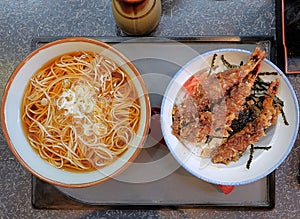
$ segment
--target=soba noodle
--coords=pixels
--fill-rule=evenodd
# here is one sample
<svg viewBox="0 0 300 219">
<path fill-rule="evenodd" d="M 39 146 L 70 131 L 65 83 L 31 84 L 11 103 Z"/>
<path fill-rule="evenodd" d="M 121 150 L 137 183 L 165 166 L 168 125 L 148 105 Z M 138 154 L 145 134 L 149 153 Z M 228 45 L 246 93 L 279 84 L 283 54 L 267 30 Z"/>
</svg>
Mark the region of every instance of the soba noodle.
<svg viewBox="0 0 300 219">
<path fill-rule="evenodd" d="M 22 104 L 22 122 L 30 144 L 38 153 L 44 159 L 56 167 L 72 170 L 91 170 L 102 167 L 110 163 L 127 150 L 138 128 L 140 115 L 140 108 L 136 90 L 128 75 L 111 60 L 99 54 L 84 52 L 77 52 L 63 55 L 49 62 L 33 75 L 25 91 Z"/>
</svg>

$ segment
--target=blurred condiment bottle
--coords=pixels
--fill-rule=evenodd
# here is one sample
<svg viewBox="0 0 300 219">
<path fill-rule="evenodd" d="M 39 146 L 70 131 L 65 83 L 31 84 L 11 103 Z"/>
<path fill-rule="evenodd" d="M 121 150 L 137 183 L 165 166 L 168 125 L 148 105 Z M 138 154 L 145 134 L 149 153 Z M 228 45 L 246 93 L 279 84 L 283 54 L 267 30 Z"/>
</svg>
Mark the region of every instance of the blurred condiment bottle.
<svg viewBox="0 0 300 219">
<path fill-rule="evenodd" d="M 123 31 L 129 35 L 146 35 L 153 31 L 159 23 L 162 9 L 161 4 L 161 0 L 112 0 L 112 6 L 113 14 L 117 24 Z"/>
</svg>

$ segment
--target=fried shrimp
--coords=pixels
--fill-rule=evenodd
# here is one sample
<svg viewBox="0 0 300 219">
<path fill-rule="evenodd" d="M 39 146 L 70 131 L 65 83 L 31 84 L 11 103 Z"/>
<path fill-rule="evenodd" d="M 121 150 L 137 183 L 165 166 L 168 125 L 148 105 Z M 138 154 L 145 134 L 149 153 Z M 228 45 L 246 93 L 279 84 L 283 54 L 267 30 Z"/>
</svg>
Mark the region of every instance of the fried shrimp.
<svg viewBox="0 0 300 219">
<path fill-rule="evenodd" d="M 262 60 L 266 57 L 266 53 L 257 47 L 252 53 L 246 64 L 214 74 L 208 75 L 195 75 L 183 86 L 187 89 L 187 93 L 183 101 L 178 105 L 173 107 L 173 121 L 172 128 L 173 134 L 180 139 L 195 143 L 199 143 L 205 141 L 210 135 L 222 137 L 227 136 L 227 132 L 233 119 L 235 119 L 242 108 L 242 106 L 245 102 L 245 98 L 251 93 L 251 89 L 259 71 L 259 67 Z"/>
<path fill-rule="evenodd" d="M 228 131 L 232 131 L 231 126 L 233 120 L 238 118 L 239 114 L 243 108 L 247 97 L 251 94 L 254 83 L 259 73 L 260 65 L 259 63 L 254 70 L 244 78 L 244 80 L 236 86 L 232 88 L 231 92 L 225 97 L 225 107 L 219 104 L 215 105 L 213 109 L 214 120 L 213 130 L 218 130 L 218 132 L 213 135 L 220 135 L 224 137 L 228 137 Z M 226 112 L 225 119 L 222 119 L 222 113 L 225 109 Z"/>
<path fill-rule="evenodd" d="M 246 150 L 249 145 L 253 144 L 258 141 L 261 137 L 265 136 L 265 130 L 272 125 L 276 123 L 278 115 L 280 114 L 280 107 L 275 104 L 273 98 L 277 93 L 279 89 L 279 79 L 275 79 L 275 80 L 271 82 L 267 92 L 264 96 L 263 107 L 262 111 L 259 115 L 253 122 L 249 122 L 241 131 L 234 134 L 228 138 L 224 143 L 220 145 L 216 154 L 212 158 L 212 163 L 222 163 L 227 164 L 231 161 L 235 161 L 239 159 L 240 155 Z"/>
<path fill-rule="evenodd" d="M 228 92 L 230 90 L 236 85 L 241 83 L 244 79 L 244 78 L 248 76 L 266 56 L 265 51 L 261 50 L 257 47 L 252 53 L 249 59 L 246 64 L 232 68 L 216 74 L 213 74 L 208 77 L 199 85 L 203 87 L 206 92 L 210 102 L 214 102 L 219 100 L 219 99 L 224 97 Z"/>
</svg>

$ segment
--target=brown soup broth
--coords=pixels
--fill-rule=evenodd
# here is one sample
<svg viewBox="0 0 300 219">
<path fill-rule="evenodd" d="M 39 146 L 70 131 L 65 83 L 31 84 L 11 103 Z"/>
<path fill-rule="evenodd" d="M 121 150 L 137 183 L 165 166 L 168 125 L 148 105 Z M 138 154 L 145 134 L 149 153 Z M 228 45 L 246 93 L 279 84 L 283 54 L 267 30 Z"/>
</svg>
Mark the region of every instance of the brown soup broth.
<svg viewBox="0 0 300 219">
<path fill-rule="evenodd" d="M 79 57 L 85 54 L 89 54 L 86 60 L 90 63 L 90 59 L 96 55 L 94 53 L 76 52 L 72 52 L 53 58 L 45 64 L 31 77 L 31 81 L 37 81 L 36 84 L 57 83 L 50 88 L 45 85 L 45 90 L 49 89 L 51 96 L 49 96 L 52 106 L 48 108 L 44 106 L 48 104 L 45 94 L 41 95 L 42 92 L 33 87 L 32 83 L 29 82 L 26 87 L 23 97 L 21 111 L 21 118 L 23 129 L 29 143 L 35 152 L 46 161 L 52 164 L 49 160 L 55 157 L 58 163 L 60 159 L 54 153 L 61 153 L 59 148 L 52 142 L 58 142 L 61 148 L 61 135 L 53 128 L 42 134 L 39 135 L 42 137 L 36 137 L 39 131 L 36 127 L 37 132 L 30 131 L 33 126 L 38 126 L 29 117 L 33 118 L 40 121 L 46 121 L 52 118 L 51 125 L 58 125 L 62 121 L 56 121 L 55 119 L 59 118 L 63 121 L 69 119 L 73 122 L 80 121 L 72 118 L 72 114 L 65 115 L 58 111 L 59 106 L 55 105 L 59 102 L 57 99 L 65 95 L 64 100 L 69 101 L 68 91 L 70 93 L 72 83 L 79 81 L 84 84 L 83 88 L 91 89 L 90 93 L 85 91 L 83 100 L 90 104 L 91 93 L 94 92 L 89 84 L 94 84 L 93 80 L 89 80 L 86 75 L 78 75 L 78 72 L 71 75 L 68 69 L 65 73 L 64 67 L 54 72 L 59 72 L 60 76 L 53 73 L 54 63 L 61 62 L 63 57 Z M 101 159 L 97 158 L 92 148 L 84 145 L 80 146 L 77 141 L 77 149 L 73 150 L 82 157 L 88 156 L 90 158 L 81 162 L 83 166 L 87 166 L 90 168 L 86 169 L 78 168 L 70 162 L 65 160 L 61 169 L 68 171 L 81 171 L 92 171 L 100 168 L 95 166 L 96 161 L 101 161 Z M 119 90 L 121 93 L 129 92 L 128 99 L 130 105 L 136 105 L 140 110 L 140 103 L 136 88 L 134 86 L 129 76 L 121 67 L 117 67 L 111 74 L 113 78 L 119 81 L 120 77 L 124 74 L 123 84 Z M 138 113 L 133 127 L 133 123 L 129 123 L 135 135 L 137 131 L 140 123 L 140 113 Z M 71 128 L 64 130 L 59 130 L 68 134 L 68 142 L 76 141 L 75 136 Z M 124 154 L 128 150 L 126 148 L 108 161 L 106 161 L 105 167 Z M 53 153 L 46 150 L 44 146 L 39 145 L 40 141 L 51 144 L 53 143 L 52 147 Z M 50 114 L 62 114 L 61 116 L 55 117 L 49 117 L 49 108 L 53 109 Z M 96 107 L 101 106 L 98 98 L 95 98 Z M 65 112 L 72 111 L 71 108 L 61 108 Z M 91 118 L 99 116 L 93 110 Z M 82 131 L 80 127 L 88 124 L 80 124 L 78 130 Z M 131 109 L 127 113 L 129 117 L 133 108 L 129 108 Z M 87 67 L 83 66 L 81 70 L 84 71 Z M 68 78 L 64 80 L 57 80 L 64 77 Z M 118 147 L 109 149 L 112 150 L 118 150 Z M 119 140 L 121 147 L 123 139 Z M 85 108 L 84 104 L 78 108 Z M 104 86 L 109 86 L 108 81 Z M 37 112 L 42 114 L 35 116 Z M 111 118 L 111 115 L 107 115 L 107 118 Z M 99 91 L 100 87 L 94 90 Z M 102 130 L 101 127 L 95 130 Z M 90 133 L 87 133 L 86 140 Z M 64 61 L 68 64 L 68 59 Z M 99 69 L 99 71 L 103 71 L 103 68 Z M 112 60 L 108 60 L 108 62 L 113 62 Z M 97 97 L 96 93 L 93 97 Z M 125 114 L 123 117 L 127 119 Z M 37 100 L 37 95 L 40 95 Z M 38 138 L 45 138 L 42 140 Z M 78 114 L 81 113 L 80 109 Z M 82 121 L 85 121 L 83 117 Z M 69 146 L 71 147 L 76 144 Z"/>
</svg>

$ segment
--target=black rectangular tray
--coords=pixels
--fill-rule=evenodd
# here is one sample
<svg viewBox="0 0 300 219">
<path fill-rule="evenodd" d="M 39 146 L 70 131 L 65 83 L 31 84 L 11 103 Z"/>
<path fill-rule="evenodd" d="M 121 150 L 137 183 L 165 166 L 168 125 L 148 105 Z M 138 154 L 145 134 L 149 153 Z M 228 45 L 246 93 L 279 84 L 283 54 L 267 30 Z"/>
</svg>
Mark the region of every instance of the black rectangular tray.
<svg viewBox="0 0 300 219">
<path fill-rule="evenodd" d="M 120 182 L 116 180 L 111 180 L 99 185 L 87 189 L 75 190 L 62 188 L 48 184 L 33 176 L 32 181 L 32 203 L 34 208 L 41 209 L 137 209 L 144 208 L 148 209 L 169 208 L 175 209 L 186 208 L 216 207 L 221 208 L 244 209 L 272 209 L 275 204 L 275 174 L 274 172 L 256 182 L 245 185 L 237 186 L 228 196 L 222 193 L 217 186 L 203 181 L 193 176 L 182 168 L 180 168 L 163 179 L 148 183 L 135 184 Z M 182 56 L 185 63 L 198 53 L 202 53 L 210 50 L 222 48 L 238 48 L 250 50 L 250 51 L 258 45 L 265 48 L 269 54 L 269 58 L 277 65 L 277 51 L 274 39 L 266 37 L 232 37 L 213 37 L 157 38 L 153 37 L 149 38 L 111 37 L 91 37 L 116 46 L 122 52 L 131 60 L 134 59 L 133 61 L 141 74 L 153 71 L 160 73 L 164 73 L 171 78 L 181 66 L 181 64 L 175 65 L 166 64 L 164 60 L 155 60 L 155 54 L 167 53 L 171 56 Z M 153 153 L 168 150 L 164 145 L 157 144 L 149 152 L 149 149 L 143 149 L 139 159 L 143 160 L 147 153 Z M 60 38 L 35 38 L 32 43 L 32 49 L 35 49 L 41 45 Z M 159 106 L 162 98 L 156 95 L 150 96 L 152 106 Z M 182 48 L 187 46 L 191 48 L 197 53 L 182 55 Z M 95 198 L 95 194 L 101 191 L 101 196 Z M 172 190 L 168 189 L 170 181 L 172 184 Z M 159 51 L 161 47 L 165 51 Z M 81 191 L 85 193 L 83 198 Z"/>
</svg>

